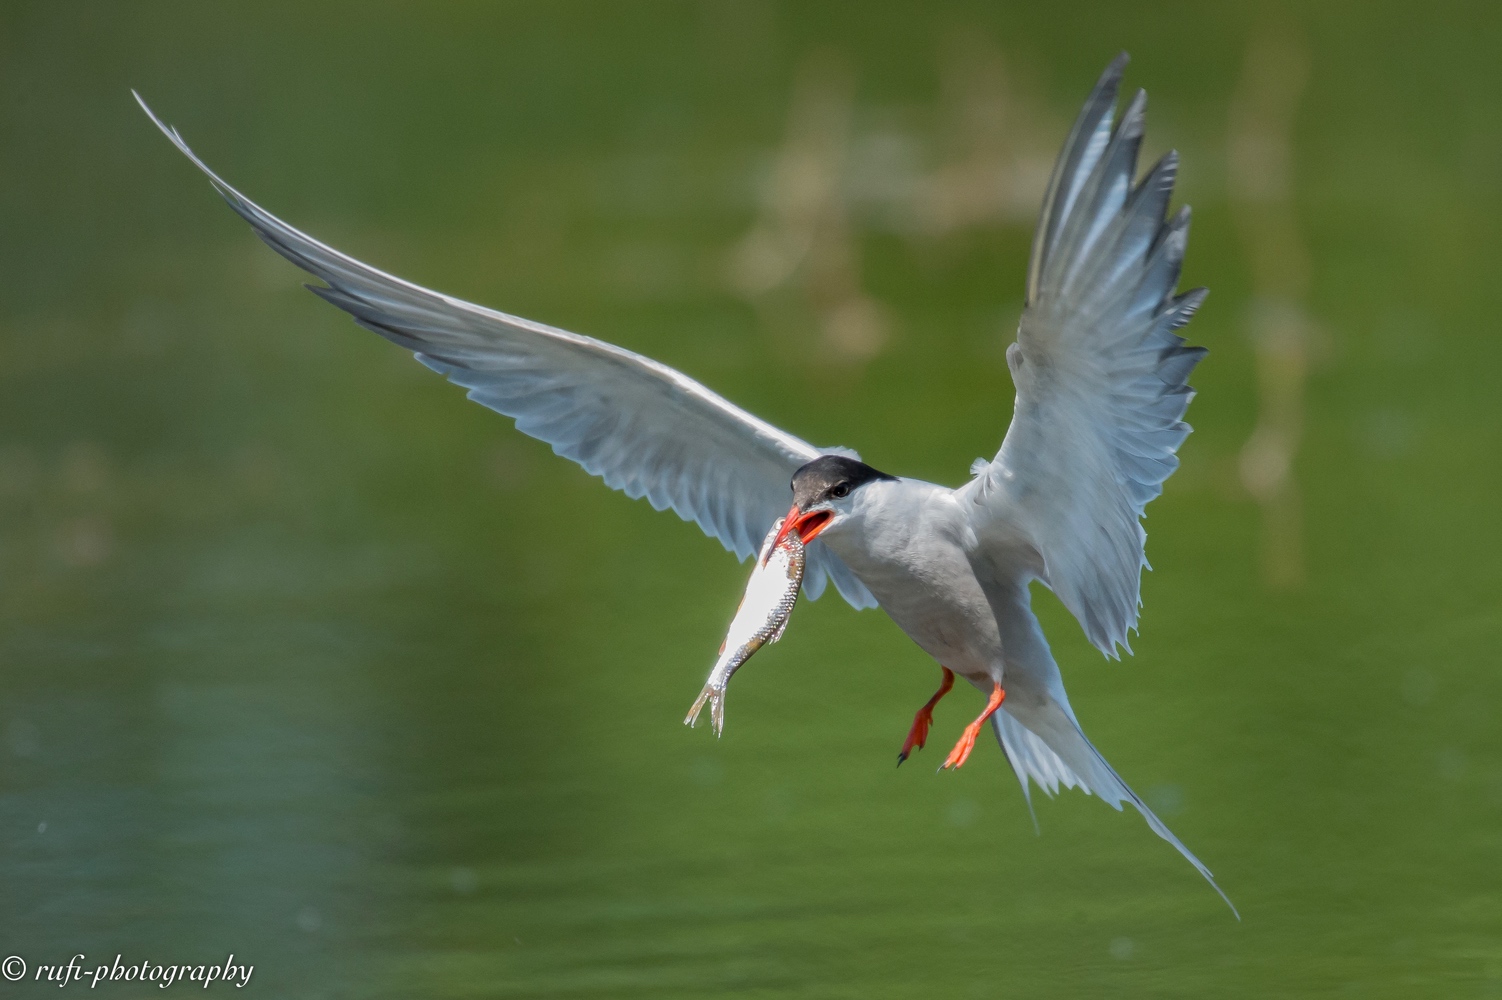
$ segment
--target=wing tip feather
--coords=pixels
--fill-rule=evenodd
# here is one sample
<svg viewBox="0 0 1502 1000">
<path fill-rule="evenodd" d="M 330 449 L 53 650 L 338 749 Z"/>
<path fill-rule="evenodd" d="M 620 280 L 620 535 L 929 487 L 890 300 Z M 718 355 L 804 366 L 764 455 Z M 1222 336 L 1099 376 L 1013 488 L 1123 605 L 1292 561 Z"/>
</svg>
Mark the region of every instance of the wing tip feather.
<svg viewBox="0 0 1502 1000">
<path fill-rule="evenodd" d="M 544 439 L 556 454 L 579 463 L 586 471 L 636 500 L 644 497 L 658 510 L 671 508 L 682 518 L 693 521 L 730 551 L 743 557 L 745 526 L 729 515 L 707 516 L 703 507 L 640 481 L 638 476 L 620 476 L 617 464 L 597 462 L 575 437 L 548 439 L 543 428 L 557 422 L 528 420 L 518 406 L 507 406 L 494 390 L 481 399 L 474 380 L 497 373 L 475 369 L 467 356 L 444 356 L 443 344 L 431 343 L 405 326 L 401 317 L 387 318 L 382 302 L 362 282 L 378 282 L 376 292 L 388 291 L 386 284 L 408 296 L 421 296 L 423 305 L 473 310 L 476 315 L 580 348 L 587 347 L 635 362 L 657 379 L 666 381 L 721 416 L 734 420 L 759 443 L 758 461 L 788 463 L 787 474 L 819 451 L 802 441 L 750 415 L 674 369 L 609 344 L 475 306 L 420 287 L 363 264 L 297 230 L 261 208 L 222 179 L 190 148 L 177 129 L 158 116 L 136 89 L 131 95 L 158 130 L 207 177 L 220 196 L 249 224 L 258 237 L 280 255 L 326 284 L 306 284 L 308 289 L 351 315 L 359 324 L 413 352 L 420 362 L 468 390 L 466 395 L 515 420 L 519 430 Z M 811 598 L 824 590 L 827 577 L 856 608 L 876 605 L 858 579 L 842 580 L 848 569 L 836 561 L 843 573 L 820 573 L 809 589 Z"/>
</svg>

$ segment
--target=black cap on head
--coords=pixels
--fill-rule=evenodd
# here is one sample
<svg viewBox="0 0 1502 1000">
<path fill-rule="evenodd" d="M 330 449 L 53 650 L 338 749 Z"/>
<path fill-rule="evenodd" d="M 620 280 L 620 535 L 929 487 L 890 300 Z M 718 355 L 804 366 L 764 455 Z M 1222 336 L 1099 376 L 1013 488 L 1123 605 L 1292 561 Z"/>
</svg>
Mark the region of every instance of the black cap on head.
<svg viewBox="0 0 1502 1000">
<path fill-rule="evenodd" d="M 880 471 L 855 459 L 837 455 L 823 455 L 796 470 L 791 481 L 794 501 L 802 511 L 822 500 L 841 497 L 869 482 L 877 480 L 895 481 L 896 477 Z"/>
</svg>

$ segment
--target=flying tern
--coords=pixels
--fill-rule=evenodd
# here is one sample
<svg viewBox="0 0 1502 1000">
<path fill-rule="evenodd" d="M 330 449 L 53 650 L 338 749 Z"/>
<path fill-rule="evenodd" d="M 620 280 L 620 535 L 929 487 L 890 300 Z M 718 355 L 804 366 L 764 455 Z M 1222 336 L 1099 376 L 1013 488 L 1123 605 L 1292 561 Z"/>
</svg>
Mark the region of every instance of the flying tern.
<svg viewBox="0 0 1502 1000">
<path fill-rule="evenodd" d="M 1129 803 L 1227 899 L 1208 870 L 1123 781 L 1082 732 L 1030 600 L 1030 582 L 1047 585 L 1079 622 L 1092 645 L 1114 659 L 1137 625 L 1146 537 L 1139 518 L 1178 464 L 1175 452 L 1191 429 L 1182 421 L 1193 393 L 1185 381 L 1206 352 L 1177 335 L 1204 300 L 1205 289 L 1175 294 L 1191 219 L 1187 206 L 1167 215 L 1179 157 L 1171 151 L 1134 183 L 1144 125 L 1145 93 L 1139 91 L 1116 119 L 1117 94 L 1127 59 L 1123 53 L 1103 72 L 1069 133 L 1046 189 L 1027 271 L 1025 308 L 1006 358 L 1016 392 L 1013 419 L 993 460 L 977 459 L 964 486 L 952 488 L 878 471 L 847 449 L 821 449 L 756 417 L 671 367 L 608 343 L 461 301 L 371 268 L 282 222 L 222 180 L 136 95 L 153 121 L 269 246 L 323 283 L 309 289 L 447 378 L 610 486 L 695 523 L 743 560 L 759 550 L 780 516 L 785 519 L 774 540 L 796 531 L 804 544 L 803 593 L 815 600 L 830 583 L 855 608 L 879 607 L 941 667 L 941 686 L 916 715 L 898 763 L 927 740 L 933 706 L 961 676 L 988 699 L 941 766 L 960 767 L 989 723 L 1029 801 L 1029 780 L 1049 794 L 1074 786 L 1118 809 Z"/>
</svg>

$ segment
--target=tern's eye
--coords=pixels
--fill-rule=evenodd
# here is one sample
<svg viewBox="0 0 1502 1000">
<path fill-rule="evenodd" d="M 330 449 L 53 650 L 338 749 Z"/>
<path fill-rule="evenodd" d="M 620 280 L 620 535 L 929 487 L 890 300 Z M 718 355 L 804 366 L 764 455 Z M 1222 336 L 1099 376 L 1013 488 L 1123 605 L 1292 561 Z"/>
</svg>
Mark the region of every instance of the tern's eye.
<svg viewBox="0 0 1502 1000">
<path fill-rule="evenodd" d="M 850 491 L 850 487 L 848 483 L 841 482 L 830 489 L 830 495 L 834 498 L 843 498 L 849 495 Z"/>
</svg>

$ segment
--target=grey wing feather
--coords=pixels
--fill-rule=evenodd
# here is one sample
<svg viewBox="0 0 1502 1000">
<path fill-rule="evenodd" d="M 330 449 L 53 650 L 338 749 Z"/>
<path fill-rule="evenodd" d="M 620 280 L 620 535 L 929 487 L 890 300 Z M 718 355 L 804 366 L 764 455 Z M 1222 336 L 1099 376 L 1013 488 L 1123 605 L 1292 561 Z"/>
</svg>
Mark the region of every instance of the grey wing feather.
<svg viewBox="0 0 1502 1000">
<path fill-rule="evenodd" d="M 136 95 L 137 101 L 166 136 L 207 175 L 222 196 L 268 246 L 327 285 L 309 289 L 350 314 L 361 325 L 411 351 L 424 364 L 467 389 L 469 398 L 514 419 L 519 430 L 543 441 L 614 488 L 692 521 L 742 559 L 753 555 L 771 523 L 788 509 L 791 472 L 822 453 L 811 445 L 751 415 L 676 370 L 619 347 L 461 301 L 386 274 L 326 246 L 271 215 L 222 180 Z M 810 545 L 804 591 L 817 599 L 829 578 L 849 602 L 858 608 L 877 606 L 873 596 L 821 542 Z"/>
<path fill-rule="evenodd" d="M 1145 94 L 1137 93 L 1113 129 L 1113 112 L 1126 56 L 1113 61 L 1093 90 L 1056 163 L 1035 236 L 1028 278 L 1028 302 L 1007 357 L 1017 391 L 1013 420 L 999 452 L 960 493 L 974 500 L 978 533 L 984 538 L 989 522 L 1026 535 L 1042 557 L 1044 579 L 1080 622 L 1092 644 L 1112 657 L 1137 623 L 1146 536 L 1139 518 L 1178 464 L 1175 452 L 1191 429 L 1182 419 L 1193 393 L 1185 380 L 1206 351 L 1189 347 L 1173 332 L 1187 323 L 1206 296 L 1203 288 L 1175 296 L 1190 223 L 1187 208 L 1164 220 L 1177 168 L 1177 154 L 1169 152 L 1135 186 L 1133 182 L 1144 125 Z"/>
</svg>

